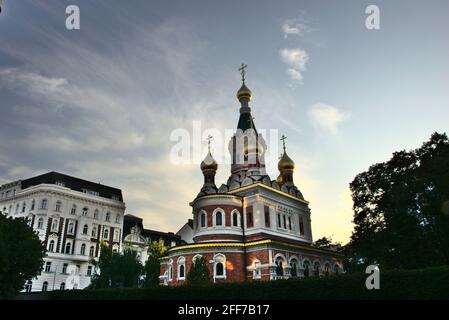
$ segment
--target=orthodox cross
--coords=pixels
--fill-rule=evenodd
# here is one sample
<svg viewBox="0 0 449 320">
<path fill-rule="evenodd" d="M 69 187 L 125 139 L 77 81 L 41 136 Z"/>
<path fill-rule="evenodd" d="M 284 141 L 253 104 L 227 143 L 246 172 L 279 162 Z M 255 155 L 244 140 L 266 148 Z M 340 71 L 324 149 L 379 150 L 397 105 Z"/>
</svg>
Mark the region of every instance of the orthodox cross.
<svg viewBox="0 0 449 320">
<path fill-rule="evenodd" d="M 243 63 L 242 63 L 240 68 L 237 70 L 239 70 L 242 77 L 242 81 L 244 82 L 245 81 L 245 77 L 247 65 Z"/>
<path fill-rule="evenodd" d="M 285 144 L 285 140 L 288 138 L 284 135 L 283 134 L 280 140 L 282 140 L 283 144 L 283 149 L 285 154 L 286 149 Z"/>
<path fill-rule="evenodd" d="M 208 141 L 208 150 L 210 153 L 210 145 L 211 141 L 213 138 L 213 136 L 209 134 L 206 140 Z"/>
</svg>

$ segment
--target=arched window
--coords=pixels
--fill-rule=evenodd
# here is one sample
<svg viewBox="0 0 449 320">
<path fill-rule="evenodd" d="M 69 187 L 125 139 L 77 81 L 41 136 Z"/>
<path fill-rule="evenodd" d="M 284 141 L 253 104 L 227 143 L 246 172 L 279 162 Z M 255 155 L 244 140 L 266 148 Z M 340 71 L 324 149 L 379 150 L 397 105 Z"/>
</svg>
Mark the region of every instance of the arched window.
<svg viewBox="0 0 449 320">
<path fill-rule="evenodd" d="M 31 210 L 34 210 L 35 208 L 35 201 L 33 198 L 31 205 Z"/>
<path fill-rule="evenodd" d="M 234 211 L 232 215 L 232 224 L 234 227 L 238 227 L 239 223 L 238 218 L 239 214 L 238 216 L 238 212 Z"/>
<path fill-rule="evenodd" d="M 290 269 L 291 267 L 290 272 L 292 277 L 297 277 L 298 275 L 298 261 L 295 259 L 291 259 L 290 264 Z"/>
<path fill-rule="evenodd" d="M 97 228 L 94 226 L 92 229 L 91 237 L 92 235 L 92 237 L 96 237 L 97 235 Z"/>
<path fill-rule="evenodd" d="M 44 220 L 42 217 L 38 219 L 37 229 L 43 229 L 43 226 Z"/>
<path fill-rule="evenodd" d="M 192 263 L 196 263 L 197 259 L 199 259 L 203 258 L 202 255 L 199 254 L 195 255 L 192 259 Z"/>
<path fill-rule="evenodd" d="M 98 220 L 99 216 L 99 211 L 97 208 L 94 212 L 94 219 Z"/>
<path fill-rule="evenodd" d="M 107 212 L 106 214 L 105 221 L 109 222 L 110 220 L 110 216 L 111 216 L 110 212 Z"/>
<path fill-rule="evenodd" d="M 330 267 L 329 263 L 325 263 L 324 268 L 324 270 L 325 276 L 329 276 L 330 271 Z"/>
<path fill-rule="evenodd" d="M 55 207 L 55 211 L 60 212 L 61 212 L 61 208 L 62 204 L 61 201 L 57 201 Z"/>
<path fill-rule="evenodd" d="M 206 213 L 202 213 L 201 216 L 201 227 L 204 228 L 206 227 Z"/>
<path fill-rule="evenodd" d="M 277 257 L 275 261 L 276 267 L 276 275 L 280 277 L 282 277 L 284 274 L 283 265 L 284 267 L 284 259 L 281 257 Z"/>
<path fill-rule="evenodd" d="M 71 213 L 72 215 L 76 215 L 77 206 L 74 204 L 73 204 L 71 209 Z"/>
<path fill-rule="evenodd" d="M 94 257 L 94 253 L 95 247 L 93 246 L 91 246 L 89 251 L 89 255 L 90 257 Z"/>
<path fill-rule="evenodd" d="M 278 212 L 277 216 L 278 228 L 281 228 L 281 216 Z"/>
<path fill-rule="evenodd" d="M 19 212 L 20 205 L 21 204 L 17 203 L 15 211 L 15 214 L 18 214 Z"/>
<path fill-rule="evenodd" d="M 336 263 L 334 266 L 334 272 L 337 276 L 339 274 L 340 268 Z"/>
<path fill-rule="evenodd" d="M 88 208 L 86 207 L 84 207 L 82 211 L 82 215 L 85 216 L 87 216 L 88 212 Z"/>
<path fill-rule="evenodd" d="M 223 276 L 224 274 L 224 270 L 223 263 L 219 262 L 216 265 L 216 274 L 217 278 L 219 276 Z"/>
<path fill-rule="evenodd" d="M 310 263 L 309 261 L 305 261 L 303 262 L 304 272 L 304 277 L 309 277 L 310 273 Z"/>
<path fill-rule="evenodd" d="M 32 291 L 32 281 L 28 280 L 25 286 L 25 291 L 28 293 Z"/>
<path fill-rule="evenodd" d="M 214 214 L 215 225 L 218 226 L 224 225 L 223 224 L 223 214 L 221 210 L 216 210 Z"/>
<path fill-rule="evenodd" d="M 69 222 L 68 227 L 67 233 L 69 234 L 73 234 L 74 232 L 74 222 Z"/>
<path fill-rule="evenodd" d="M 320 264 L 319 262 L 315 262 L 314 265 L 314 274 L 315 276 L 319 276 L 320 272 Z"/>
<path fill-rule="evenodd" d="M 172 281 L 173 277 L 173 261 L 174 260 L 170 259 L 168 265 L 168 280 L 171 281 Z"/>
<path fill-rule="evenodd" d="M 88 226 L 86 223 L 83 228 L 83 234 L 86 235 L 88 234 Z"/>
<path fill-rule="evenodd" d="M 185 259 L 184 257 L 180 257 L 177 262 L 178 266 L 178 274 L 177 276 L 178 280 L 184 280 L 185 278 Z"/>
<path fill-rule="evenodd" d="M 290 215 L 288 218 L 288 224 L 289 230 L 292 230 L 292 223 Z"/>
<path fill-rule="evenodd" d="M 48 288 L 48 283 L 46 280 L 43 284 L 42 288 L 42 292 L 46 292 Z"/>
<path fill-rule="evenodd" d="M 46 210 L 48 206 L 48 201 L 47 199 L 43 199 L 41 202 L 41 209 L 42 209 Z"/>
<path fill-rule="evenodd" d="M 85 253 L 86 245 L 84 244 L 81 245 L 80 253 L 81 255 L 85 255 Z"/>
<path fill-rule="evenodd" d="M 26 203 L 24 202 L 23 201 L 21 213 L 24 213 L 26 210 Z"/>
<path fill-rule="evenodd" d="M 62 290 L 60 291 L 65 290 L 65 284 L 63 281 L 60 285 L 60 290 Z"/>
<path fill-rule="evenodd" d="M 52 239 L 49 243 L 48 250 L 49 252 L 53 252 L 54 250 L 55 241 L 53 240 Z"/>
<path fill-rule="evenodd" d="M 67 254 L 71 254 L 71 242 L 67 242 L 65 246 L 65 253 Z"/>
<path fill-rule="evenodd" d="M 117 213 L 115 221 L 116 223 L 120 223 L 120 215 L 118 214 Z"/>
<path fill-rule="evenodd" d="M 217 278 L 226 278 L 226 270 L 225 266 L 226 264 L 226 260 L 225 256 L 221 254 L 217 254 L 214 258 L 214 277 Z"/>
</svg>

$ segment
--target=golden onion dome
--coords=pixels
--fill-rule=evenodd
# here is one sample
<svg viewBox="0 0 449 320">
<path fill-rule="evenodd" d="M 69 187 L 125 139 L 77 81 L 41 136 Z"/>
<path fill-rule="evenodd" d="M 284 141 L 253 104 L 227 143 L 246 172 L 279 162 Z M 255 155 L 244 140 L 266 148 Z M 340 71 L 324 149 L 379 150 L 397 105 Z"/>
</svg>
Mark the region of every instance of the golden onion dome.
<svg viewBox="0 0 449 320">
<path fill-rule="evenodd" d="M 203 161 L 201 162 L 200 167 L 202 171 L 208 170 L 212 170 L 216 171 L 218 167 L 218 165 L 216 161 L 214 159 L 209 151 L 207 155 Z"/>
<path fill-rule="evenodd" d="M 280 172 L 284 171 L 285 170 L 294 170 L 295 166 L 295 164 L 293 160 L 288 156 L 286 152 L 285 151 L 279 162 L 278 163 L 278 168 Z"/>
<path fill-rule="evenodd" d="M 237 95 L 238 100 L 242 99 L 243 98 L 247 98 L 245 99 L 251 100 L 252 96 L 252 93 L 250 89 L 246 86 L 244 82 L 243 83 L 240 89 L 238 90 Z"/>
</svg>

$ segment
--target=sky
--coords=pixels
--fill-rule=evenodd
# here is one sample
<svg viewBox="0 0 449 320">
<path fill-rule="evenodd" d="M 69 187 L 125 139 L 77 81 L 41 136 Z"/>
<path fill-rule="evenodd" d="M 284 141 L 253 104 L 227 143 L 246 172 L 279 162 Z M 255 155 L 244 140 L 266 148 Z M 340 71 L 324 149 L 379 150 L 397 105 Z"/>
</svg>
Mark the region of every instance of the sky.
<svg viewBox="0 0 449 320">
<path fill-rule="evenodd" d="M 177 128 L 192 133 L 195 121 L 199 121 L 204 134 L 208 129 L 227 130 L 237 127 L 239 103 L 235 95 L 241 84 L 238 68 L 243 61 L 247 66 L 246 83 L 253 93 L 251 105 L 257 129 L 276 129 L 287 136 L 287 151 L 296 164 L 294 180 L 310 204 L 314 240 L 325 235 L 345 244 L 351 235 L 353 211 L 349 184 L 357 174 L 367 170 L 371 165 L 388 160 L 395 151 L 417 148 L 435 132 L 449 132 L 449 37 L 449 1 L 266 1 L 262 0 L 218 1 L 196 0 L 180 1 L 157 1 L 5 0 L 0 17 L 0 184 L 52 171 L 57 171 L 122 189 L 128 213 L 142 217 L 147 228 L 176 232 L 191 216 L 190 203 L 201 189 L 203 179 L 198 163 L 208 150 L 203 134 L 201 150 L 192 149 L 192 161 L 175 164 L 170 156 L 176 142 L 169 138 Z M 73 4 L 80 8 L 80 30 L 66 29 L 66 7 Z M 380 29 L 374 30 L 366 28 L 366 7 L 373 4 L 379 7 Z M 226 182 L 230 172 L 230 166 L 220 162 L 216 180 L 218 186 Z M 278 176 L 276 159 L 267 163 L 268 174 L 274 179 Z M 226 146 L 213 140 L 212 149 L 215 154 L 225 153 Z"/>
</svg>

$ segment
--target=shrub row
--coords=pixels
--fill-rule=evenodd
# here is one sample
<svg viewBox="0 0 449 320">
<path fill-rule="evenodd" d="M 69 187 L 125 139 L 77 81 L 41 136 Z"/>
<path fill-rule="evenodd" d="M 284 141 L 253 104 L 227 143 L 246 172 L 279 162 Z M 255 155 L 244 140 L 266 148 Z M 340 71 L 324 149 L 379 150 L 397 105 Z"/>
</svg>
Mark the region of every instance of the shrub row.
<svg viewBox="0 0 449 320">
<path fill-rule="evenodd" d="M 316 278 L 294 279 L 266 282 L 256 282 L 221 284 L 198 287 L 181 286 L 177 287 L 160 287 L 144 289 L 132 288 L 116 288 L 95 290 L 54 291 L 47 294 L 50 299 L 65 300 L 89 300 L 93 299 L 104 300 L 139 300 L 143 299 L 158 300 L 176 300 L 203 299 L 207 300 L 216 299 L 225 300 L 229 299 L 286 300 L 361 299 L 449 299 L 449 266 L 416 270 L 397 270 L 380 272 L 380 290 L 367 290 L 365 286 L 366 274 L 352 274 L 342 275 L 326 278 Z"/>
</svg>

